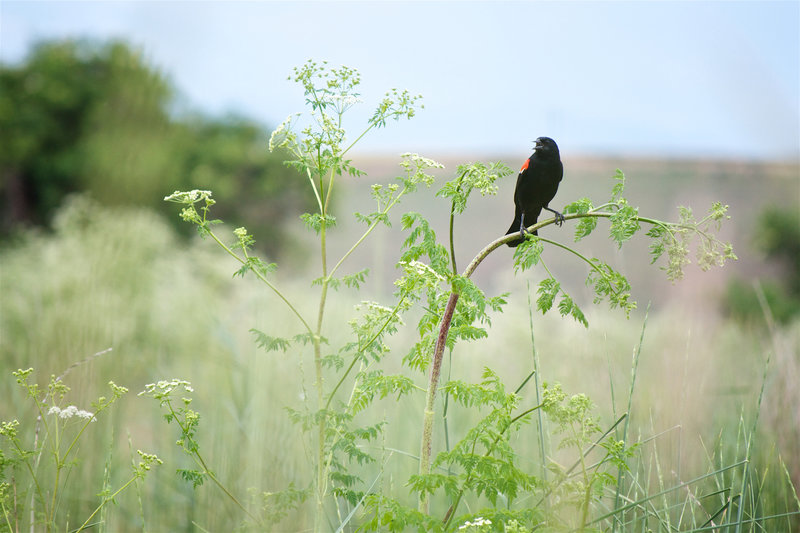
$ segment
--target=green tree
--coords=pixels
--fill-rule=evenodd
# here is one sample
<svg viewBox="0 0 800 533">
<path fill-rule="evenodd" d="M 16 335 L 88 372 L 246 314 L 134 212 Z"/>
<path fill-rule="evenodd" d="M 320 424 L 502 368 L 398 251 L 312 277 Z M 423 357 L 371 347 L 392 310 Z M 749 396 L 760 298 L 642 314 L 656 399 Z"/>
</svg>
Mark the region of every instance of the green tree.
<svg viewBox="0 0 800 533">
<path fill-rule="evenodd" d="M 763 320 L 762 302 L 768 306 L 773 317 L 780 322 L 787 322 L 800 313 L 800 271 L 797 266 L 800 262 L 800 214 L 797 210 L 771 207 L 763 211 L 758 219 L 755 231 L 755 247 L 763 253 L 766 262 L 777 267 L 779 275 L 770 279 L 757 279 L 755 287 L 752 281 L 748 282 L 738 279 L 732 280 L 728 286 L 726 307 L 733 316 L 745 320 Z"/>
<path fill-rule="evenodd" d="M 163 211 L 163 205 L 157 201 L 170 191 L 193 184 L 214 188 L 227 205 L 238 205 L 237 211 L 225 213 L 229 221 L 259 229 L 261 247 L 270 253 L 277 252 L 281 241 L 281 220 L 290 214 L 306 209 L 298 192 L 302 180 L 288 179 L 280 157 L 266 153 L 266 129 L 246 118 L 226 117 L 218 119 L 197 115 L 176 118 L 169 113 L 176 101 L 175 91 L 166 76 L 149 64 L 141 52 L 121 41 L 102 42 L 69 40 L 39 43 L 24 62 L 16 66 L 0 65 L 0 129 L 4 134 L 0 149 L 0 202 L 3 206 L 0 231 L 6 233 L 19 224 L 48 224 L 66 195 L 85 191 L 105 205 L 140 205 Z"/>
<path fill-rule="evenodd" d="M 121 203 L 126 199 L 131 203 L 154 191 L 149 191 L 163 169 L 151 168 L 153 176 L 143 183 L 133 181 L 148 173 L 144 167 L 152 162 L 152 153 L 141 153 L 142 143 L 157 145 L 169 124 L 169 119 L 164 110 L 172 97 L 171 89 L 162 76 L 148 68 L 138 54 L 122 43 L 116 42 L 100 45 L 85 41 L 44 42 L 36 46 L 27 61 L 17 67 L 3 66 L 0 71 L 0 128 L 5 134 L 0 149 L 1 192 L 5 206 L 4 226 L 21 222 L 46 223 L 65 195 L 88 189 L 105 201 Z M 134 187 L 138 192 L 131 198 Z"/>
</svg>

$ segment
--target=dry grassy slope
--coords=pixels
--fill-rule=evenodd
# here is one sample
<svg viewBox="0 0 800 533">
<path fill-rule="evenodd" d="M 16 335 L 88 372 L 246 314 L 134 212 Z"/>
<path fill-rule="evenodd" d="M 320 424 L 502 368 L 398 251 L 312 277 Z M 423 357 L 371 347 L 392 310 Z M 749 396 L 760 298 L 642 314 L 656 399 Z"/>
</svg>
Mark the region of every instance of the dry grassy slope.
<svg viewBox="0 0 800 533">
<path fill-rule="evenodd" d="M 650 265 L 646 238 L 636 238 L 620 251 L 607 238 L 608 223 L 601 220 L 596 234 L 576 245 L 582 253 L 597 256 L 608 261 L 627 275 L 633 287 L 634 297 L 643 308 L 650 299 L 657 307 L 677 298 L 696 303 L 719 293 L 730 276 L 752 277 L 765 269 L 753 247 L 755 236 L 751 228 L 757 216 L 769 204 L 800 208 L 800 166 L 789 163 L 754 163 L 723 161 L 691 161 L 673 160 L 565 158 L 565 178 L 551 207 L 558 209 L 578 198 L 587 196 L 597 205 L 609 197 L 614 169 L 621 168 L 627 176 L 626 195 L 631 203 L 640 208 L 640 213 L 657 218 L 676 220 L 678 205 L 690 206 L 699 216 L 716 200 L 729 205 L 732 218 L 723 228 L 722 238 L 732 242 L 740 261 L 704 274 L 693 264 L 686 269 L 686 279 L 678 284 L 670 284 L 658 268 Z M 433 196 L 438 184 L 430 192 L 422 191 L 406 198 L 394 213 L 392 231 L 381 227 L 370 240 L 342 266 L 342 274 L 370 266 L 373 291 L 378 293 L 390 290 L 398 254 L 396 243 L 405 237 L 399 229 L 399 215 L 410 210 L 422 212 L 430 221 L 445 245 L 450 204 Z M 369 184 L 390 180 L 400 174 L 399 157 L 354 157 L 354 164 L 369 174 L 359 180 L 347 177 L 342 182 L 336 206 L 338 226 L 330 239 L 332 254 L 337 258 L 348 249 L 362 228 L 350 214 L 355 211 L 367 213 L 374 209 Z M 499 195 L 486 197 L 474 196 L 466 213 L 456 221 L 456 251 L 460 270 L 487 243 L 505 232 L 512 218 L 512 199 L 516 173 L 500 182 Z M 525 279 L 539 279 L 539 272 L 514 275 L 511 266 L 511 249 L 504 248 L 489 256 L 473 278 L 491 294 L 508 291 L 524 293 Z M 547 249 L 544 256 L 548 266 L 562 281 L 565 288 L 575 297 L 585 302 L 590 295 L 583 282 L 588 269 L 572 256 L 557 249 Z M 567 243 L 573 243 L 574 221 L 559 228 L 552 226 L 543 229 L 541 235 Z M 437 173 L 437 180 L 451 179 L 458 164 L 471 160 L 452 156 L 432 157 L 446 165 L 445 171 Z M 513 169 L 517 169 L 521 161 L 519 157 L 498 157 Z M 499 159 L 490 156 L 471 159 L 489 161 Z M 311 268 L 318 268 L 314 259 Z"/>
</svg>

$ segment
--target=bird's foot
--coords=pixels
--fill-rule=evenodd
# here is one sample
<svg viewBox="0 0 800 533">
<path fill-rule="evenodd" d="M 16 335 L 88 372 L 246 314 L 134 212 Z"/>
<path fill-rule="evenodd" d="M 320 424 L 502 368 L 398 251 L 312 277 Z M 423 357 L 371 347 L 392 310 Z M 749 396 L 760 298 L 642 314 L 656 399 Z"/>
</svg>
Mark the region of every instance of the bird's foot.
<svg viewBox="0 0 800 533">
<path fill-rule="evenodd" d="M 560 226 L 564 223 L 565 219 L 564 215 L 562 213 L 548 207 L 543 208 L 551 212 L 555 215 L 555 225 Z"/>
</svg>

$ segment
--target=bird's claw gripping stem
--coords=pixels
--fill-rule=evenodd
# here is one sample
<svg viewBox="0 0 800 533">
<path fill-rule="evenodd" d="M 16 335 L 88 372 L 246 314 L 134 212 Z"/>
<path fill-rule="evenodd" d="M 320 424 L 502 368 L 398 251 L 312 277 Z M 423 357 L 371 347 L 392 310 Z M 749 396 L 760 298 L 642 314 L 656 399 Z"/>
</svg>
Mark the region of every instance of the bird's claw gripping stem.
<svg viewBox="0 0 800 533">
<path fill-rule="evenodd" d="M 555 225 L 560 226 L 564 223 L 565 219 L 564 215 L 562 213 L 548 207 L 543 208 L 555 214 Z"/>
</svg>

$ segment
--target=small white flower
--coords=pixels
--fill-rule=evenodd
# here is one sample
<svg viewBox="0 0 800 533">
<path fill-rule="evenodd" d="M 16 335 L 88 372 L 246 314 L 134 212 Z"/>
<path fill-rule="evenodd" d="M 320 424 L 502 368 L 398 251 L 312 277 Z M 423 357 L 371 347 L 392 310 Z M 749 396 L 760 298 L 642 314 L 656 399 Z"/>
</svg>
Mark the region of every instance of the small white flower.
<svg viewBox="0 0 800 533">
<path fill-rule="evenodd" d="M 430 266 L 417 260 L 413 260 L 406 264 L 408 268 L 414 271 L 418 274 L 424 276 L 429 275 L 433 276 L 440 281 L 444 281 L 446 279 L 430 267 Z"/>
<path fill-rule="evenodd" d="M 292 122 L 301 114 L 297 113 L 298 114 L 289 115 L 271 134 L 268 144 L 269 151 L 272 152 L 277 148 L 287 145 L 291 140 L 291 132 Z"/>
<path fill-rule="evenodd" d="M 156 394 L 157 396 L 168 395 L 176 388 L 181 387 L 187 392 L 194 392 L 194 390 L 189 382 L 185 380 L 173 379 L 171 380 L 161 380 L 154 384 L 153 383 L 145 385 L 145 390 L 139 393 L 139 395 L 148 394 Z"/>
<path fill-rule="evenodd" d="M 459 527 L 459 530 L 464 530 L 471 527 L 480 527 L 485 525 L 488 526 L 492 524 L 491 521 L 482 517 L 478 517 L 474 522 L 467 521 Z"/>
<path fill-rule="evenodd" d="M 388 314 L 392 313 L 393 309 L 392 308 L 381 305 L 376 302 L 372 301 L 365 301 L 360 302 L 356 307 L 359 311 L 362 307 L 366 307 L 368 310 L 375 311 L 379 310 Z"/>
<path fill-rule="evenodd" d="M 321 100 L 328 103 L 332 103 L 337 105 L 341 109 L 346 108 L 358 103 L 362 103 L 363 100 L 353 95 L 335 95 L 327 94 L 322 96 Z"/>
<path fill-rule="evenodd" d="M 82 418 L 87 420 L 96 421 L 94 414 L 88 411 L 79 409 L 74 404 L 62 409 L 56 406 L 52 406 L 48 411 L 47 415 L 55 415 L 63 419 L 68 419 L 74 417 Z"/>
<path fill-rule="evenodd" d="M 84 419 L 90 420 L 93 422 L 97 421 L 94 415 L 94 414 L 85 410 L 78 410 L 76 414 L 76 416 L 77 416 Z"/>
<path fill-rule="evenodd" d="M 212 195 L 212 191 L 208 190 L 203 190 L 196 189 L 189 191 L 176 191 L 172 194 L 165 197 L 164 201 L 171 201 L 181 203 L 193 203 L 200 199 L 210 199 Z"/>
</svg>

